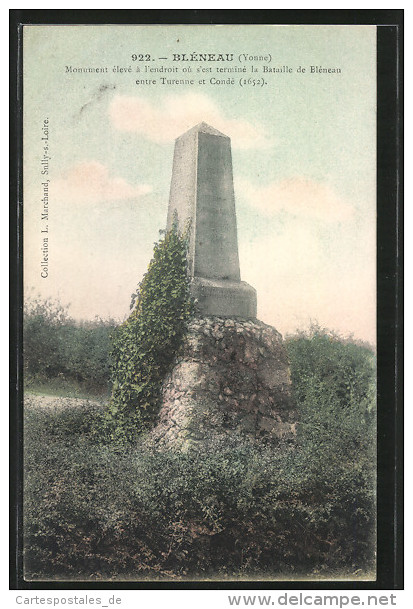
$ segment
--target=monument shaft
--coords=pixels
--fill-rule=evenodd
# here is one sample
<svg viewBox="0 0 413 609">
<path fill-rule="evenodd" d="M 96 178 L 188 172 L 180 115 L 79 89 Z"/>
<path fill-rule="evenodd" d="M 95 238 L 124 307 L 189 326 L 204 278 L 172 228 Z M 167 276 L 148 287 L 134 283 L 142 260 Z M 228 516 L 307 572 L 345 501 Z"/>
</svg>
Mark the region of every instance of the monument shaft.
<svg viewBox="0 0 413 609">
<path fill-rule="evenodd" d="M 234 317 L 256 317 L 256 292 L 252 287 L 240 280 L 240 274 L 230 138 L 205 123 L 201 123 L 176 139 L 168 214 L 167 229 L 171 228 L 175 211 L 178 217 L 178 224 L 181 230 L 190 222 L 189 269 L 192 280 L 192 292 L 197 301 L 201 314 Z"/>
</svg>

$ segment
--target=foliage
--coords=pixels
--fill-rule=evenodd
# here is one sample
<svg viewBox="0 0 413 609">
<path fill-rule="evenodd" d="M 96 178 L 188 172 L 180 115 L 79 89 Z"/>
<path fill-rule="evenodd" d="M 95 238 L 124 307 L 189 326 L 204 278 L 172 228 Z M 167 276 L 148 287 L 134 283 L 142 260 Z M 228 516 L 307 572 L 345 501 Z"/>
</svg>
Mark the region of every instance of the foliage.
<svg viewBox="0 0 413 609">
<path fill-rule="evenodd" d="M 140 442 L 116 451 L 111 445 L 100 445 L 99 424 L 101 414 L 90 406 L 70 412 L 26 409 L 25 514 L 25 566 L 27 579 L 64 578 L 206 578 L 263 577 L 312 575 L 330 577 L 350 576 L 361 569 L 361 577 L 374 568 L 375 521 L 374 412 L 374 356 L 371 351 L 316 328 L 309 333 L 289 338 L 287 345 L 291 360 L 292 377 L 301 417 L 297 446 L 285 452 L 231 438 L 223 445 L 206 444 L 189 452 L 155 452 Z"/>
<path fill-rule="evenodd" d="M 113 387 L 112 398 L 108 412 L 108 429 L 111 442 L 122 444 L 125 440 L 131 440 L 139 433 L 153 425 L 159 406 L 161 384 L 175 357 L 181 344 L 192 310 L 187 269 L 188 230 L 183 234 L 179 233 L 176 218 L 173 226 L 159 242 L 155 244 L 153 257 L 137 292 L 133 297 L 136 301 L 135 308 L 129 317 L 117 330 L 114 337 L 112 356 L 112 375 Z"/>
<path fill-rule="evenodd" d="M 365 488 L 355 483 L 349 487 L 342 482 L 340 502 L 319 495 L 315 499 L 312 481 L 293 459 L 253 446 L 241 445 L 203 453 L 156 453 L 138 446 L 118 454 L 110 448 L 77 441 L 71 446 L 49 440 L 41 469 L 32 463 L 26 478 L 26 570 L 34 578 L 43 576 L 112 577 L 127 575 L 134 577 L 230 575 L 309 573 L 317 569 L 325 571 L 366 569 L 372 556 L 372 506 L 366 498 Z"/>
<path fill-rule="evenodd" d="M 290 360 L 293 390 L 299 413 L 298 442 L 310 453 L 318 456 L 320 461 L 333 458 L 336 466 L 345 465 L 364 455 L 369 459 L 374 458 L 375 423 L 375 397 L 376 377 L 375 356 L 371 349 L 349 340 L 343 340 L 334 334 L 314 325 L 309 331 L 290 338 L 285 343 Z"/>
<path fill-rule="evenodd" d="M 337 335 L 317 325 L 312 325 L 309 330 L 290 337 L 286 341 L 286 345 L 290 359 L 293 384 L 296 398 L 299 404 L 306 400 L 309 388 L 316 382 L 332 395 L 339 405 L 343 408 L 347 408 L 349 404 L 362 400 L 365 407 L 371 407 L 371 400 L 374 394 L 375 378 L 375 358 L 372 348 L 367 345 L 360 344 L 350 339 L 342 339 Z"/>
<path fill-rule="evenodd" d="M 116 324 L 113 320 L 104 321 L 98 318 L 91 322 L 76 322 L 68 315 L 68 310 L 57 301 L 49 299 L 44 301 L 39 298 L 26 299 L 24 314 L 23 336 L 25 385 L 29 388 L 46 385 L 54 387 L 76 385 L 93 393 L 102 393 L 108 390 L 109 376 L 109 362 L 110 336 Z"/>
</svg>

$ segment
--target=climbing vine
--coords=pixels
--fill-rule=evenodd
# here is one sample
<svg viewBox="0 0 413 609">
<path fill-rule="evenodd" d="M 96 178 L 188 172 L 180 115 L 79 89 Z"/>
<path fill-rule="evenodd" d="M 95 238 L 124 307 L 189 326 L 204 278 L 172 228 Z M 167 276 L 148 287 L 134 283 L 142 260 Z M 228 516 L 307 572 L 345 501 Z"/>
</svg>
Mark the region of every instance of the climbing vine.
<svg viewBox="0 0 413 609">
<path fill-rule="evenodd" d="M 160 394 L 163 380 L 170 368 L 181 344 L 193 309 L 189 288 L 189 278 L 187 270 L 187 255 L 189 235 L 189 228 L 181 235 L 175 218 L 172 227 L 159 242 L 155 244 L 153 257 L 136 293 L 132 295 L 133 310 L 130 317 L 115 331 L 111 356 L 111 375 L 113 386 L 112 395 L 107 414 L 107 430 L 111 442 L 120 443 L 133 440 L 140 433 L 153 427 L 160 407 Z"/>
</svg>

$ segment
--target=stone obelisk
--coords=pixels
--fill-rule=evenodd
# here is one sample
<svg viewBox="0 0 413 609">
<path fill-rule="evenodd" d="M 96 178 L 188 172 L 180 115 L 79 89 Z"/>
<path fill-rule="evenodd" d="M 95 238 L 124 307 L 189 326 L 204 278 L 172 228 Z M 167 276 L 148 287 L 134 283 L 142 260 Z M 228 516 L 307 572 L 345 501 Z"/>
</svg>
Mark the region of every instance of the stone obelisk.
<svg viewBox="0 0 413 609">
<path fill-rule="evenodd" d="M 198 302 L 199 315 L 190 321 L 181 349 L 173 367 L 163 381 L 161 405 L 157 424 L 148 437 L 155 446 L 186 450 L 203 442 L 216 450 L 227 445 L 229 437 L 270 442 L 282 447 L 294 442 L 297 416 L 292 400 L 288 357 L 280 334 L 273 328 L 256 319 L 256 290 L 240 279 L 230 138 L 202 122 L 176 139 L 168 214 L 168 230 L 172 226 L 176 212 L 181 231 L 190 221 L 189 267 L 192 293 Z"/>
<path fill-rule="evenodd" d="M 196 298 L 199 312 L 205 316 L 256 318 L 257 300 L 255 289 L 240 279 L 235 203 L 230 138 L 205 123 L 200 123 L 176 139 L 168 212 L 167 229 L 171 228 L 175 212 L 181 231 L 190 221 L 189 270 L 191 277 L 191 293 Z"/>
</svg>

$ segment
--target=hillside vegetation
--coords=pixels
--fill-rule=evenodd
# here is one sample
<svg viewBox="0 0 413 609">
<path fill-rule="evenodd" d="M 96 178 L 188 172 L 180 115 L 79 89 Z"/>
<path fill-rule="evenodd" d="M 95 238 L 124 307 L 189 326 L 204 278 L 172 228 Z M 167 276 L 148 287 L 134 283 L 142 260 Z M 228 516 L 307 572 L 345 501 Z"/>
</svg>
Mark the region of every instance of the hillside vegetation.
<svg viewBox="0 0 413 609">
<path fill-rule="evenodd" d="M 138 303 L 128 321 L 117 330 L 113 350 L 110 342 L 111 323 L 98 322 L 95 326 L 76 325 L 61 308 L 38 302 L 27 311 L 25 326 L 25 373 L 29 386 L 41 381 L 45 387 L 71 379 L 93 394 L 106 387 L 111 373 L 114 389 L 109 408 L 82 399 L 69 407 L 44 407 L 27 393 L 25 415 L 24 563 L 26 579 L 213 579 L 308 577 L 372 577 L 374 571 L 375 523 L 375 356 L 370 348 L 316 327 L 285 340 L 290 360 L 294 396 L 299 413 L 295 448 L 285 451 L 233 439 L 223 443 L 205 442 L 200 450 L 156 452 L 145 444 L 145 432 L 155 420 L 160 379 L 174 358 L 190 312 L 181 237 L 167 235 L 155 249 L 154 258 L 136 296 Z M 152 279 L 168 264 L 172 264 L 167 288 Z M 175 320 L 171 308 L 163 321 L 159 314 L 173 298 L 181 313 Z M 134 423 L 141 435 L 130 432 Z M 146 336 L 147 328 L 154 328 L 152 336 Z M 160 309 L 153 301 L 164 299 Z M 157 344 L 162 345 L 162 353 L 154 351 Z"/>
</svg>

